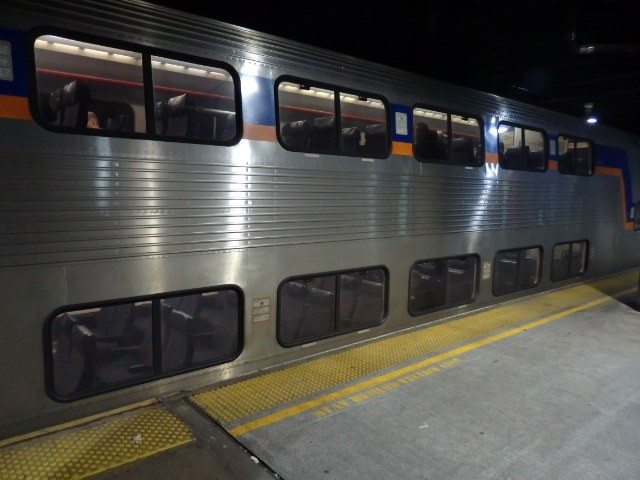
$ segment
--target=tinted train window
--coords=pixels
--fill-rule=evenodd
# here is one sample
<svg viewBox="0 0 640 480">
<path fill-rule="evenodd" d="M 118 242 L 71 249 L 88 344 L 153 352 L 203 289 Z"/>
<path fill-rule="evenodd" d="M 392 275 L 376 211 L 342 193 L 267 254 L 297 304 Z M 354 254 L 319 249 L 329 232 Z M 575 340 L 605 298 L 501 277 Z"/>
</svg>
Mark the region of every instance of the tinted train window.
<svg viewBox="0 0 640 480">
<path fill-rule="evenodd" d="M 521 249 L 498 252 L 495 257 L 494 262 L 493 289 L 494 295 L 502 295 L 534 287 L 539 283 L 541 272 L 541 248 L 539 247 Z"/>
<path fill-rule="evenodd" d="M 152 68 L 156 134 L 165 136 L 200 139 L 221 142 L 228 142 L 234 139 L 237 131 L 235 110 L 236 104 L 234 80 L 228 71 L 221 68 L 152 56 L 151 61 Z"/>
<path fill-rule="evenodd" d="M 591 141 L 562 135 L 558 136 L 558 171 L 563 174 L 582 175 L 592 175 L 594 172 L 593 146 Z"/>
<path fill-rule="evenodd" d="M 39 37 L 35 42 L 35 54 L 38 108 L 41 116 L 49 125 L 71 129 L 101 128 L 106 131 L 129 132 L 145 132 L 146 128 L 143 80 L 142 55 L 137 52 L 120 49 L 48 35 Z"/>
<path fill-rule="evenodd" d="M 381 158 L 388 156 L 390 139 L 388 128 L 388 113 L 385 100 L 374 95 L 352 92 L 329 86 L 324 86 L 297 79 L 283 79 L 278 82 L 276 90 L 278 110 L 278 132 L 280 140 L 285 148 L 297 151 Z"/>
<path fill-rule="evenodd" d="M 382 268 L 368 269 L 292 279 L 285 282 L 279 288 L 278 340 L 284 346 L 294 345 L 325 337 L 378 325 L 383 321 L 386 310 L 387 284 L 387 271 Z"/>
<path fill-rule="evenodd" d="M 426 108 L 418 107 L 413 110 L 414 133 L 413 148 L 414 156 L 420 161 L 470 166 L 478 166 L 483 164 L 483 151 L 482 128 L 479 120 L 471 117 L 444 112 Z"/>
<path fill-rule="evenodd" d="M 548 164 L 548 148 L 546 135 L 543 131 L 504 122 L 500 122 L 498 126 L 498 150 L 500 166 L 505 169 L 521 170 L 542 172 L 547 170 Z"/>
<path fill-rule="evenodd" d="M 135 301 L 75 309 L 56 314 L 49 322 L 47 346 L 49 368 L 48 390 L 55 399 L 68 400 L 144 382 L 170 374 L 223 363 L 236 357 L 240 349 L 241 306 L 238 292 L 230 289 L 151 298 Z"/>
<path fill-rule="evenodd" d="M 455 306 L 471 302 L 476 295 L 478 279 L 478 265 L 479 261 L 476 254 L 462 257 L 423 261 L 418 262 L 413 265 L 410 272 L 409 289 L 409 302 L 408 309 L 410 314 L 415 316 L 426 312 Z"/>
<path fill-rule="evenodd" d="M 582 241 L 570 242 L 555 245 L 553 251 L 553 256 L 551 270 L 551 281 L 558 281 L 579 276 L 585 273 L 587 264 L 588 242 L 585 240 Z"/>
</svg>

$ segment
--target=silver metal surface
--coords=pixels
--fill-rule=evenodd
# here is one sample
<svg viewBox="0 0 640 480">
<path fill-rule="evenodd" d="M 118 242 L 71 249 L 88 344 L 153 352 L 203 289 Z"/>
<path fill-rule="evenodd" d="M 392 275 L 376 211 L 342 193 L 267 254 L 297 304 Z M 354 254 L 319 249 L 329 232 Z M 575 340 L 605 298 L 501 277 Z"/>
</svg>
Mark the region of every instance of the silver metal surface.
<svg viewBox="0 0 640 480">
<path fill-rule="evenodd" d="M 629 268 L 640 263 L 637 233 L 622 228 L 621 178 L 612 174 L 583 177 L 492 169 L 490 164 L 474 169 L 419 163 L 404 154 L 378 160 L 287 152 L 276 142 L 243 139 L 233 147 L 55 133 L 31 121 L 0 118 L 0 292 L 0 379 L 2 388 L 16 393 L 0 397 L 0 437 L 7 437 L 141 400 L 198 388 L 295 359 L 495 303 L 490 278 L 481 279 L 479 297 L 470 305 L 414 318 L 407 313 L 408 271 L 416 260 L 474 253 L 490 263 L 498 249 L 542 246 L 544 269 L 549 267 L 554 244 L 588 238 L 591 250 L 586 279 Z M 0 27 L 25 31 L 45 25 L 225 62 L 241 72 L 272 80 L 283 74 L 298 75 L 383 95 L 393 104 L 429 103 L 482 116 L 486 132 L 497 117 L 555 131 L 567 131 L 593 139 L 600 145 L 627 152 L 633 191 L 639 191 L 636 145 L 625 135 L 608 129 L 585 130 L 576 119 L 548 113 L 486 94 L 476 93 L 244 29 L 151 6 L 141 1 L 4 1 L 0 7 Z M 253 323 L 250 309 L 245 310 L 243 352 L 234 362 L 66 404 L 54 401 L 45 393 L 42 331 L 46 317 L 61 306 L 232 284 L 242 288 L 247 306 L 256 298 L 272 298 L 270 321 Z M 316 345 L 284 349 L 276 341 L 276 288 L 286 277 L 383 265 L 390 271 L 387 320 L 378 328 L 319 341 Z M 544 276 L 537 291 L 556 287 Z M 245 98 L 245 114 L 253 107 Z"/>
</svg>

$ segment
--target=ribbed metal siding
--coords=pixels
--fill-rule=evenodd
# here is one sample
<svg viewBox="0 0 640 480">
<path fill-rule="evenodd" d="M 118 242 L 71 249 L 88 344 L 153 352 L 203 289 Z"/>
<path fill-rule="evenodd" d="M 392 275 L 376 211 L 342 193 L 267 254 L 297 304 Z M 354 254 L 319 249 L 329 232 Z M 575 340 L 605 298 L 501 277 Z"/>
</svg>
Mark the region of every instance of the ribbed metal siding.
<svg viewBox="0 0 640 480">
<path fill-rule="evenodd" d="M 7 266 L 226 250 L 291 244 L 478 231 L 498 229 L 614 221 L 610 213 L 616 206 L 602 200 L 618 198 L 615 183 L 601 178 L 580 179 L 544 174 L 518 174 L 518 179 L 509 179 L 510 172 L 501 171 L 501 178 L 478 178 L 475 171 L 467 176 L 456 173 L 457 168 L 429 166 L 422 175 L 349 169 L 329 171 L 269 165 L 232 164 L 204 160 L 198 161 L 175 158 L 154 159 L 129 156 L 90 158 L 80 155 L 46 155 L 34 149 L 28 153 L 5 154 L 0 169 L 0 265 Z M 593 190 L 585 188 L 585 179 L 604 196 L 593 196 Z"/>
</svg>

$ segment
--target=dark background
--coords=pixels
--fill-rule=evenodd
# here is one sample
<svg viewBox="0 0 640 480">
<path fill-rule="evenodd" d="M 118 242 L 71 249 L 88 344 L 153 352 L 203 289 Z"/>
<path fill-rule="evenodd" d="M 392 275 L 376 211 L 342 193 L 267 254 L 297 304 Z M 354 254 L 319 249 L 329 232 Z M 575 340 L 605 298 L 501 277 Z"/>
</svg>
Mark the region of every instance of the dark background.
<svg viewBox="0 0 640 480">
<path fill-rule="evenodd" d="M 449 0 L 413 2 L 351 1 L 229 1 L 152 0 L 153 3 L 227 22 L 442 80 L 504 96 L 580 117 L 585 116 L 585 103 L 592 103 L 601 124 L 622 129 L 640 135 L 640 1 L 529 1 L 514 0 L 510 2 L 456 1 Z"/>
</svg>

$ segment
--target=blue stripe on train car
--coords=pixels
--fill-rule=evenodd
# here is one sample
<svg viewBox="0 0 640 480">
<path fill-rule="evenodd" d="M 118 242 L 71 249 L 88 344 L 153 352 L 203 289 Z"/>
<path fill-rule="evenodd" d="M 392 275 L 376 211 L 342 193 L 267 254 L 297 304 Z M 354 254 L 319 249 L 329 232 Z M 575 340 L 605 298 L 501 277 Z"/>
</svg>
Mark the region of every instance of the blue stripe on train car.
<svg viewBox="0 0 640 480">
<path fill-rule="evenodd" d="M 241 74 L 241 80 L 243 111 L 243 119 L 245 123 L 256 124 L 268 126 L 275 126 L 275 112 L 274 83 L 272 79 L 248 74 Z"/>
<path fill-rule="evenodd" d="M 411 107 L 397 104 L 391 104 L 391 121 L 392 141 L 401 142 L 413 143 L 413 134 L 411 127 L 413 123 L 412 114 L 413 111 Z M 406 134 L 401 133 L 406 130 Z"/>
<path fill-rule="evenodd" d="M 8 29 L 0 29 L 0 94 L 19 96 L 27 96 L 27 80 L 25 58 L 25 33 L 21 31 Z"/>
</svg>

